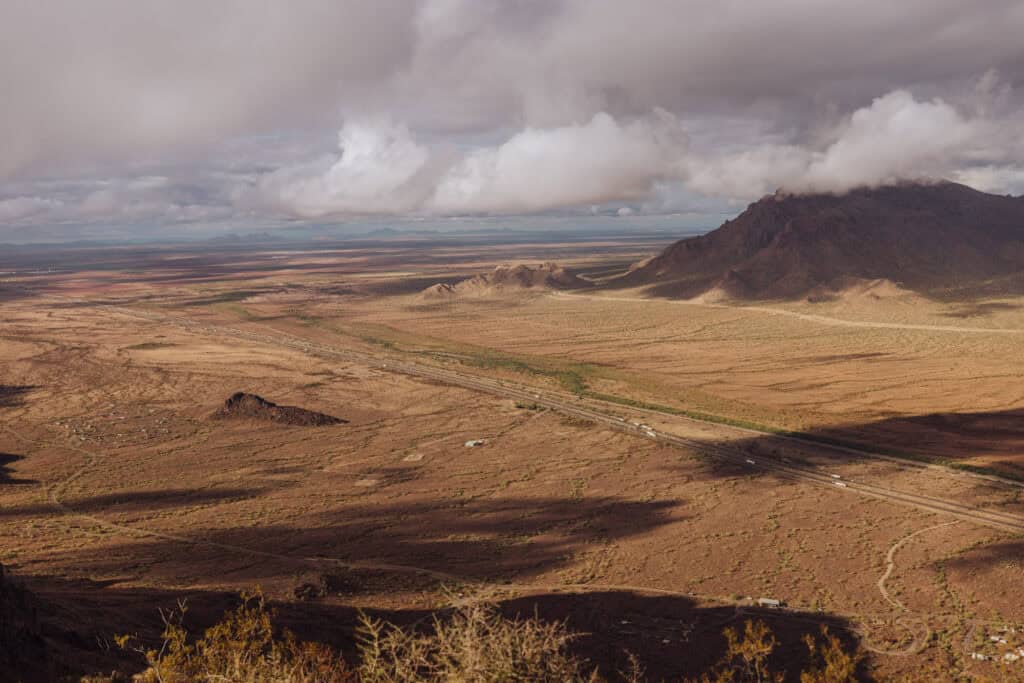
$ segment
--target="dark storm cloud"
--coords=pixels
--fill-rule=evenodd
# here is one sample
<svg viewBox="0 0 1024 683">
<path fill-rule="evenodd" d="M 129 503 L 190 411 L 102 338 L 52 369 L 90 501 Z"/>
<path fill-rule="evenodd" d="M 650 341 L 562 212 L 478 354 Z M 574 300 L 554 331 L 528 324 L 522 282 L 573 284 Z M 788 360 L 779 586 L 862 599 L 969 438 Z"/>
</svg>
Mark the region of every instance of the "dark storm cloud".
<svg viewBox="0 0 1024 683">
<path fill-rule="evenodd" d="M 1024 79 L 1024 4 L 1014 1 L 905 0 L 901 2 L 616 0 L 369 0 L 278 2 L 169 2 L 0 0 L 0 90 L 5 94 L 0 139 L 0 221 L 22 224 L 148 211 L 154 216 L 250 212 L 303 217 L 371 213 L 447 214 L 534 211 L 623 201 L 652 212 L 698 194 L 745 200 L 780 186 L 792 190 L 835 190 L 907 177 L 951 176 L 998 191 L 1024 190 L 1021 97 Z M 104 188 L 56 196 L 35 180 L 73 177 L 109 182 Z M 208 186 L 191 201 L 167 188 Z M 146 186 L 145 177 L 167 177 L 164 187 Z"/>
</svg>

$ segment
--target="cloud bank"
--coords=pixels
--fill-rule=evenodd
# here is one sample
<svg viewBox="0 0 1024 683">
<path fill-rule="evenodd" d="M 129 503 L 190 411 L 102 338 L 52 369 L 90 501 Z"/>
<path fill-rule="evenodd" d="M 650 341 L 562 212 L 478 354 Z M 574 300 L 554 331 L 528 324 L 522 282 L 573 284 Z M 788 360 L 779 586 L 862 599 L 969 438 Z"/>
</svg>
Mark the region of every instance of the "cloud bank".
<svg viewBox="0 0 1024 683">
<path fill-rule="evenodd" d="M 987 103 L 975 97 L 960 109 L 940 98 L 922 100 L 905 90 L 895 90 L 848 114 L 806 144 L 755 141 L 737 151 L 691 151 L 685 123 L 664 109 L 624 123 L 601 111 L 586 122 L 550 128 L 527 128 L 498 144 L 475 147 L 445 164 L 447 154 L 414 141 L 407 126 L 354 124 L 341 130 L 338 158 L 330 163 L 303 165 L 272 172 L 260 186 L 274 206 L 307 218 L 349 213 L 423 213 L 427 214 L 524 213 L 615 202 L 644 202 L 668 182 L 704 195 L 750 200 L 776 190 L 798 193 L 834 192 L 907 180 L 928 181 L 956 177 L 984 190 L 1007 191 L 1024 178 L 1024 168 L 1013 165 L 1020 157 L 1005 138 L 1017 139 L 1024 130 L 1024 116 L 994 118 Z"/>
<path fill-rule="evenodd" d="M 774 190 L 830 191 L 906 178 L 953 177 L 994 191 L 1023 192 L 1024 6 L 1016 0 L 964 3 L 957 0 L 748 2 L 691 0 L 303 0 L 290 3 L 96 0 L 92 2 L 0 0 L 0 88 L 5 111 L 0 120 L 0 222 L 9 226 L 113 220 L 159 223 L 273 216 L 297 220 L 355 215 L 448 215 L 588 210 L 593 203 L 644 212 L 706 206 L 705 197 L 744 201 Z M 161 187 L 143 187 L 146 178 L 167 178 Z"/>
<path fill-rule="evenodd" d="M 737 153 L 689 159 L 686 178 L 690 188 L 709 194 L 749 197 L 779 189 L 791 192 L 842 192 L 855 187 L 878 185 L 905 180 L 931 180 L 953 177 L 970 178 L 981 190 L 1006 191 L 1015 174 L 1000 174 L 992 164 L 1018 161 L 1020 157 L 1012 145 L 1024 128 L 1024 119 L 1019 111 L 1004 119 L 989 118 L 982 102 L 975 102 L 975 115 L 964 114 L 943 99 L 919 100 L 906 90 L 897 90 L 875 99 L 869 106 L 858 109 L 829 131 L 817 145 L 770 144 L 754 145 Z"/>
</svg>

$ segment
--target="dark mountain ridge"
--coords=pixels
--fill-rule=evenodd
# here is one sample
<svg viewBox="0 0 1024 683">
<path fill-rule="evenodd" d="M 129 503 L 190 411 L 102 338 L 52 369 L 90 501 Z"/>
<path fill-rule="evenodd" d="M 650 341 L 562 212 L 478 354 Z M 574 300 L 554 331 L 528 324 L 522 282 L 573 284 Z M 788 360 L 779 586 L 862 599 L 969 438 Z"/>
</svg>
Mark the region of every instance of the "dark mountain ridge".
<svg viewBox="0 0 1024 683">
<path fill-rule="evenodd" d="M 987 194 L 957 183 L 943 182 L 934 184 L 904 184 L 832 194 L 800 195 L 776 193 L 751 204 L 743 213 L 708 234 L 675 242 L 657 256 L 633 267 L 630 272 L 615 281 L 614 286 L 644 286 L 651 295 L 689 298 L 714 290 L 739 299 L 797 298 L 826 290 L 837 291 L 857 281 L 885 279 L 919 293 L 940 296 L 972 291 L 1024 291 L 1024 198 Z"/>
</svg>

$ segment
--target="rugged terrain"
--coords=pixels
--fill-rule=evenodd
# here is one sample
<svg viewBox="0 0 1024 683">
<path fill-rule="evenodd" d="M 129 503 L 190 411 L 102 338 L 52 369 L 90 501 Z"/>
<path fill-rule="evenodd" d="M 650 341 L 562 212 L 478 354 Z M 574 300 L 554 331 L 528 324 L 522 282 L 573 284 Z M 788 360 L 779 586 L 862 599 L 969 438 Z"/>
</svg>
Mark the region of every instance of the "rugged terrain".
<svg viewBox="0 0 1024 683">
<path fill-rule="evenodd" d="M 420 295 L 426 300 L 448 298 L 458 296 L 490 296 L 527 290 L 537 291 L 578 289 L 590 286 L 590 283 L 555 263 L 547 262 L 534 266 L 522 264 L 513 265 L 500 265 L 490 272 L 476 275 L 453 284 L 445 283 L 437 283 L 424 290 Z"/>
<path fill-rule="evenodd" d="M 1024 291 L 1024 198 L 986 194 L 956 183 L 908 184 L 872 189 L 858 189 L 842 195 L 770 195 L 749 206 L 741 215 L 704 236 L 681 240 L 611 284 L 615 286 L 643 287 L 648 294 L 686 299 L 711 292 L 738 299 L 789 299 L 807 296 L 821 298 L 865 281 L 886 280 L 898 287 L 933 296 L 954 297 Z"/>
</svg>

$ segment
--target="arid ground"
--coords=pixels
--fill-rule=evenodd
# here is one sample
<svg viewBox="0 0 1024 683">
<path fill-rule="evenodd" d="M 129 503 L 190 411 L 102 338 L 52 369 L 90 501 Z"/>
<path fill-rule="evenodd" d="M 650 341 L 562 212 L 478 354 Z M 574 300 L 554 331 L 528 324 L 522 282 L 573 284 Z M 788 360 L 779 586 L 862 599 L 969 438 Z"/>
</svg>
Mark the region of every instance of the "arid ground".
<svg viewBox="0 0 1024 683">
<path fill-rule="evenodd" d="M 723 627 L 755 615 L 770 622 L 783 644 L 778 656 L 798 664 L 804 652 L 800 637 L 826 623 L 868 654 L 865 675 L 995 680 L 1024 676 L 1024 663 L 1002 661 L 1024 643 L 1024 300 L 936 301 L 878 286 L 824 302 L 766 302 L 753 306 L 646 299 L 631 291 L 509 292 L 434 300 L 418 295 L 428 285 L 462 279 L 503 263 L 553 261 L 595 280 L 665 246 L 652 237 L 564 242 L 417 240 L 230 248 L 161 247 L 12 253 L 0 267 L 0 561 L 50 605 L 51 638 L 69 646 L 78 665 L 103 670 L 133 664 L 110 643 L 115 633 L 156 634 L 158 608 L 188 597 L 198 622 L 217 615 L 235 592 L 259 584 L 298 633 L 348 647 L 359 609 L 407 623 L 462 600 L 493 599 L 507 612 L 565 619 L 584 635 L 575 646 L 612 678 L 633 652 L 655 678 L 689 675 L 716 660 Z M 238 390 L 339 418 L 342 423 L 314 427 L 213 415 Z M 757 598 L 784 600 L 785 609 L 758 608 Z"/>
</svg>

